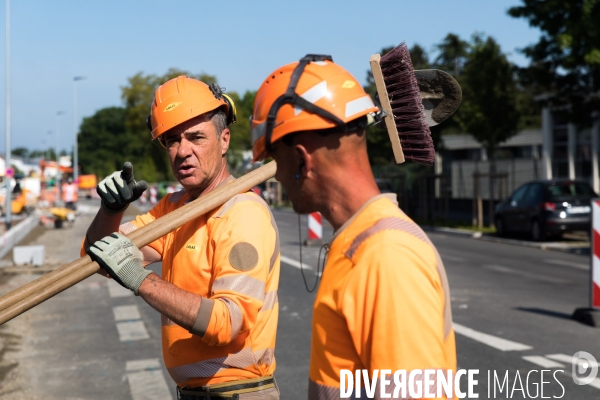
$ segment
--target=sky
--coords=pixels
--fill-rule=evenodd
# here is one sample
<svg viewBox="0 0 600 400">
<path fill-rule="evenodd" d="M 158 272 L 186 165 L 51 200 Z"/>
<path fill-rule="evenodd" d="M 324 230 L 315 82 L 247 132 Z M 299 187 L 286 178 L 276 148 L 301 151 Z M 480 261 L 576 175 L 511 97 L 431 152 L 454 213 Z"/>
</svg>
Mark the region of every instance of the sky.
<svg viewBox="0 0 600 400">
<path fill-rule="evenodd" d="M 76 125 L 102 108 L 122 105 L 120 88 L 127 84 L 127 79 L 137 73 L 163 75 L 171 66 L 194 73 L 204 72 L 216 76 L 220 85 L 238 93 L 257 89 L 270 72 L 309 53 L 331 54 L 334 61 L 346 68 L 361 82 L 365 82 L 370 56 L 385 47 L 405 42 L 409 47 L 418 42 L 435 58 L 435 47 L 450 31 L 467 40 L 476 31 L 494 37 L 515 64 L 523 66 L 529 62 L 517 50 L 537 41 L 541 33 L 525 20 L 511 18 L 505 13 L 511 6 L 520 5 L 520 0 L 475 1 L 471 0 L 376 1 L 306 0 L 294 2 L 263 0 L 244 1 L 152 0 L 12 0 L 10 4 L 11 148 L 46 149 L 50 147 L 72 151 Z M 0 7 L 2 26 L 0 45 L 0 92 L 6 94 L 6 35 L 5 0 Z M 0 94 L 0 153 L 4 153 L 6 133 L 6 96 Z M 87 78 L 77 82 L 77 116 L 75 125 L 74 110 L 74 80 L 77 75 Z"/>
</svg>

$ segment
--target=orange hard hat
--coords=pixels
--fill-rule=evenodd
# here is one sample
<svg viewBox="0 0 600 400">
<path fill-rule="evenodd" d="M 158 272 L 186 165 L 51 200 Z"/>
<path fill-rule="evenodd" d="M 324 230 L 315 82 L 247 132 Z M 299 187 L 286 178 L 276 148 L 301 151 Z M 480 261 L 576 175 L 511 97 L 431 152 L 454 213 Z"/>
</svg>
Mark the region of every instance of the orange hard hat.
<svg viewBox="0 0 600 400">
<path fill-rule="evenodd" d="M 147 124 L 150 130 L 153 140 L 174 127 L 193 118 L 222 107 L 227 115 L 227 124 L 234 123 L 236 118 L 235 113 L 235 106 L 230 97 L 223 93 L 217 84 L 208 85 L 201 81 L 184 76 L 180 76 L 166 82 L 157 88 L 151 107 L 151 113 L 147 120 Z"/>
<path fill-rule="evenodd" d="M 298 131 L 317 130 L 337 127 L 345 131 L 352 130 L 348 123 L 372 113 L 377 113 L 379 110 L 357 80 L 346 70 L 333 62 L 330 56 L 318 55 L 307 55 L 299 61 L 279 68 L 269 75 L 257 92 L 251 121 L 254 161 L 263 160 L 272 149 L 272 144 L 284 136 Z"/>
</svg>

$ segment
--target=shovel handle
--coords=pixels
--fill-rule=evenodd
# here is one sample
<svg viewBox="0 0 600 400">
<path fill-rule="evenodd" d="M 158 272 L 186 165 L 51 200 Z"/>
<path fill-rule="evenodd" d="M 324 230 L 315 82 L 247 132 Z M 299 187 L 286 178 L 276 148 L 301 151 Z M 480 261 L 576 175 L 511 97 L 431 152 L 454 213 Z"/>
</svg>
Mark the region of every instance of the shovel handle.
<svg viewBox="0 0 600 400">
<path fill-rule="evenodd" d="M 273 161 L 219 188 L 136 230 L 127 235 L 138 248 L 145 246 L 181 226 L 187 222 L 215 209 L 223 204 L 237 194 L 245 192 L 257 185 L 275 176 L 277 164 Z M 0 325 L 10 320 L 99 271 L 99 265 L 91 260 L 90 256 L 86 255 L 13 291 L 0 298 Z"/>
</svg>

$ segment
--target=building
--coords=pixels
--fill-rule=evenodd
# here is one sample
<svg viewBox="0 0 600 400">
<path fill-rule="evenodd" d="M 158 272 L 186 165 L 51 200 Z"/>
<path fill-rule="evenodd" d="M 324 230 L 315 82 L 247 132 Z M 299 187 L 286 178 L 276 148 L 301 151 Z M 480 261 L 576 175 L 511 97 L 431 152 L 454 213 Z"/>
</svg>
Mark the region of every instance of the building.
<svg viewBox="0 0 600 400">
<path fill-rule="evenodd" d="M 436 174 L 449 177 L 448 189 L 451 199 L 472 199 L 478 195 L 483 199 L 489 199 L 489 186 L 488 175 L 490 166 L 487 152 L 471 135 L 465 134 L 442 135 L 442 147 L 438 153 L 436 168 Z M 543 178 L 545 173 L 542 167 L 541 154 L 543 146 L 543 136 L 541 130 L 524 130 L 500 145 L 496 153 L 496 174 L 494 199 L 498 200 L 505 197 L 520 185 L 531 180 Z"/>
<path fill-rule="evenodd" d="M 561 111 L 552 111 L 549 107 L 545 107 L 542 112 L 542 127 L 543 145 L 542 149 L 543 175 L 545 179 L 565 178 L 583 180 L 590 183 L 596 193 L 600 193 L 600 187 L 598 158 L 600 130 L 600 119 L 596 118 L 594 124 L 590 127 L 580 127 L 573 123 L 569 123 Z"/>
</svg>

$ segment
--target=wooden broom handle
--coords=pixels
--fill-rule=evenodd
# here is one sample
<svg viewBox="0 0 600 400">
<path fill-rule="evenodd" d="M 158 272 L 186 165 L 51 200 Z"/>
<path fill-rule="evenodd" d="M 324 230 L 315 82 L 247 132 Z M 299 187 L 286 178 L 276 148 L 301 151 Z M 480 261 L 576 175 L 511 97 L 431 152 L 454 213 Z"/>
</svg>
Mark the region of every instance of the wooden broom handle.
<svg viewBox="0 0 600 400">
<path fill-rule="evenodd" d="M 187 222 L 215 209 L 237 194 L 245 192 L 274 176 L 277 168 L 276 163 L 273 161 L 233 181 L 218 188 L 212 192 L 183 206 L 143 227 L 134 231 L 127 235 L 138 248 L 145 246 L 181 226 Z M 39 278 L 0 298 L 0 325 L 10 320 L 99 271 L 100 267 L 96 262 L 92 262 L 90 256 L 86 255 L 79 259 Z"/>
</svg>

